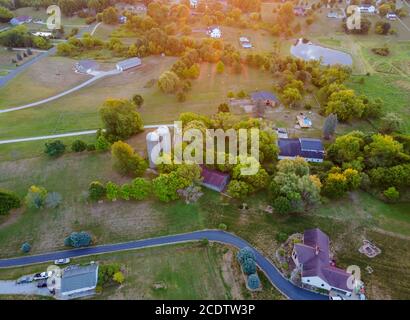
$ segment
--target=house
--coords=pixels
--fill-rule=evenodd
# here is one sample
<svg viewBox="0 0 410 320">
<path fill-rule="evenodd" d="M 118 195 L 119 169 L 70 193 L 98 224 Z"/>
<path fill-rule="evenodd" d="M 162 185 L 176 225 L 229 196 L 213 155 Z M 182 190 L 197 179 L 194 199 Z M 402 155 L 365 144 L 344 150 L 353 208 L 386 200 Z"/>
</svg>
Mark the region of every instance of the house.
<svg viewBox="0 0 410 320">
<path fill-rule="evenodd" d="M 219 192 L 223 192 L 225 189 L 230 179 L 230 175 L 219 171 L 210 169 L 205 166 L 201 166 L 202 171 L 201 175 L 203 179 L 201 184 L 206 187 L 212 190 Z"/>
<path fill-rule="evenodd" d="M 247 37 L 240 37 L 239 40 L 240 43 L 243 48 L 248 49 L 252 48 L 253 47 L 250 41 Z"/>
<path fill-rule="evenodd" d="M 211 27 L 208 27 L 207 32 L 207 33 L 211 38 L 218 39 L 222 37 L 222 32 L 220 28 L 215 26 Z"/>
<path fill-rule="evenodd" d="M 117 70 L 122 72 L 132 68 L 140 66 L 142 63 L 141 59 L 137 57 L 135 57 L 117 63 L 116 66 Z"/>
<path fill-rule="evenodd" d="M 95 294 L 95 290 L 97 285 L 98 279 L 98 264 L 94 263 L 85 266 L 75 265 L 71 265 L 62 270 L 61 279 L 61 284 L 60 289 L 56 289 L 56 297 L 63 299 L 70 299 L 87 296 Z"/>
<path fill-rule="evenodd" d="M 258 104 L 259 102 L 263 102 L 266 106 L 275 106 L 279 104 L 280 103 L 277 97 L 273 94 L 269 92 L 263 91 L 258 91 L 251 94 L 251 98 L 253 102 L 253 103 Z"/>
<path fill-rule="evenodd" d="M 376 9 L 375 6 L 374 6 L 370 4 L 360 4 L 359 7 L 359 12 L 362 13 L 372 14 L 376 13 Z"/>
<path fill-rule="evenodd" d="M 96 62 L 92 60 L 79 60 L 74 66 L 76 72 L 86 74 L 90 74 L 90 73 L 99 69 L 99 64 Z"/>
<path fill-rule="evenodd" d="M 330 242 L 328 236 L 319 229 L 317 228 L 304 231 L 303 243 L 295 243 L 292 254 L 292 260 L 301 273 L 301 280 L 303 285 L 328 291 L 335 291 L 346 295 L 350 295 L 354 288 L 349 288 L 349 279 L 351 274 L 342 269 L 336 267 L 331 259 L 329 247 Z"/>
<path fill-rule="evenodd" d="M 304 158 L 307 162 L 315 162 L 319 163 L 323 162 L 325 153 L 324 148 L 322 143 L 320 139 L 300 138 L 289 139 L 283 138 L 278 138 L 278 145 L 280 150 L 279 154 L 278 159 L 295 159 L 296 157 L 300 157 Z"/>
<path fill-rule="evenodd" d="M 20 25 L 27 23 L 30 23 L 32 21 L 32 17 L 28 16 L 17 16 L 19 17 L 15 17 L 10 20 L 10 23 L 15 26 Z"/>
</svg>

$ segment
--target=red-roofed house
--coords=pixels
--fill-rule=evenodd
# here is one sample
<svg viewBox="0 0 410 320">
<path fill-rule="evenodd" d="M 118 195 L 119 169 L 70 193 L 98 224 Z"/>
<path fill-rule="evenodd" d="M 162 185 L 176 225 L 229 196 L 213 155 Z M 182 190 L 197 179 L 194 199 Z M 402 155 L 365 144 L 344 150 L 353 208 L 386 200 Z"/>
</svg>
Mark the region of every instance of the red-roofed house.
<svg viewBox="0 0 410 320">
<path fill-rule="evenodd" d="M 201 166 L 202 170 L 201 174 L 203 179 L 202 181 L 202 185 L 206 187 L 215 191 L 220 192 L 224 191 L 229 181 L 230 175 L 216 170 L 212 170 L 204 166 Z"/>
<path fill-rule="evenodd" d="M 299 243 L 295 244 L 293 249 L 292 258 L 296 266 L 300 269 L 302 282 L 303 284 L 328 291 L 333 290 L 340 291 L 345 294 L 349 294 L 354 290 L 348 287 L 348 280 L 351 275 L 344 270 L 333 266 L 332 263 L 329 252 L 329 237 L 319 229 L 317 227 L 316 229 L 306 230 L 303 237 L 303 243 Z"/>
</svg>

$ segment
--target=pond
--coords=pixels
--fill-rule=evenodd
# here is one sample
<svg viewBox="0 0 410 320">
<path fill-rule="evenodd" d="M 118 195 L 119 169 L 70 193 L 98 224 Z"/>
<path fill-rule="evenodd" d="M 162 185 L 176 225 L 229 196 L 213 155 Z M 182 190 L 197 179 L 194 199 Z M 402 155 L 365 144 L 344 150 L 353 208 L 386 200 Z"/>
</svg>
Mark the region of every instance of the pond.
<svg viewBox="0 0 410 320">
<path fill-rule="evenodd" d="M 336 50 L 316 45 L 309 41 L 305 39 L 297 39 L 297 43 L 291 46 L 291 54 L 294 56 L 304 60 L 322 60 L 322 65 L 332 65 L 339 64 L 348 66 L 352 66 L 352 57 L 348 54 L 341 51 Z"/>
</svg>

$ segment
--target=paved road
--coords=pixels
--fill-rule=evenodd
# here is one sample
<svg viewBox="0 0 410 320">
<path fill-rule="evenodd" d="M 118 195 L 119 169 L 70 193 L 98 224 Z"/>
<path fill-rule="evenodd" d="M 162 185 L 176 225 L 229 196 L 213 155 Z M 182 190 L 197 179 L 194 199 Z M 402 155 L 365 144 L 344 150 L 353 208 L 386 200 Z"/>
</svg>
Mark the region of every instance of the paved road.
<svg viewBox="0 0 410 320">
<path fill-rule="evenodd" d="M 85 131 L 73 132 L 69 133 L 59 134 L 43 136 L 32 137 L 7 140 L 0 140 L 0 145 L 3 144 L 8 144 L 21 142 L 25 142 L 43 140 L 44 140 L 67 137 L 76 136 L 95 134 L 98 130 L 89 130 Z M 152 129 L 157 128 L 161 126 L 166 126 L 171 127 L 175 125 L 171 124 L 158 124 L 156 125 L 148 125 L 144 126 L 144 129 Z"/>
<path fill-rule="evenodd" d="M 161 237 L 134 241 L 125 243 L 113 244 L 54 252 L 36 255 L 0 260 L 0 268 L 14 267 L 47 262 L 63 258 L 71 258 L 129 250 L 188 242 L 199 241 L 206 238 L 210 241 L 218 242 L 240 248 L 247 246 L 251 248 L 255 254 L 257 263 L 260 268 L 266 275 L 272 284 L 287 297 L 294 300 L 328 300 L 326 296 L 304 290 L 294 285 L 282 276 L 273 264 L 247 242 L 244 240 L 232 234 L 218 230 L 204 230 L 188 233 Z"/>
<path fill-rule="evenodd" d="M 108 76 L 120 74 L 122 72 L 115 69 L 110 71 L 105 72 L 101 72 L 97 75 L 94 76 L 90 79 L 73 88 L 67 90 L 56 95 L 36 102 L 17 107 L 14 107 L 6 109 L 0 110 L 0 114 L 2 113 L 6 113 L 34 107 L 53 101 L 58 99 L 73 92 L 77 91 L 83 88 L 100 79 Z"/>
<path fill-rule="evenodd" d="M 53 47 L 47 51 L 39 54 L 35 57 L 29 61 L 9 72 L 6 76 L 0 77 L 0 87 L 4 86 L 11 80 L 30 66 L 42 59 L 50 55 L 52 55 L 56 53 L 56 48 L 55 46 Z M 90 25 L 80 31 L 78 35 L 75 37 L 82 37 L 82 35 L 86 32 L 90 31 L 94 26 L 95 25 Z"/>
</svg>

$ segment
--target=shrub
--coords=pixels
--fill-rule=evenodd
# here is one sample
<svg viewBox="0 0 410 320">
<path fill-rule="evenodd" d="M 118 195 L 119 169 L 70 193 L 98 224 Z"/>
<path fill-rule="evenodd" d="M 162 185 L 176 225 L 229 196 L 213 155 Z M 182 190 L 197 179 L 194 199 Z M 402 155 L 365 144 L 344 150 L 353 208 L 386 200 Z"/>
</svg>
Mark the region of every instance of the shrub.
<svg viewBox="0 0 410 320">
<path fill-rule="evenodd" d="M 281 243 L 286 241 L 288 237 L 288 235 L 286 233 L 282 232 L 278 232 L 276 235 L 276 239 L 278 242 L 282 242 Z"/>
<path fill-rule="evenodd" d="M 395 187 L 391 187 L 387 189 L 386 189 L 383 193 L 386 198 L 390 201 L 394 202 L 398 200 L 400 198 L 400 194 L 399 191 L 397 191 Z"/>
<path fill-rule="evenodd" d="M 142 200 L 146 199 L 149 195 L 151 191 L 151 185 L 150 181 L 148 181 L 142 178 L 135 178 L 131 183 L 129 193 L 129 197 L 132 199 L 138 200 Z"/>
<path fill-rule="evenodd" d="M 113 201 L 117 200 L 120 194 L 120 187 L 116 184 L 112 182 L 108 182 L 106 186 L 106 195 L 108 200 Z"/>
<path fill-rule="evenodd" d="M 254 274 L 249 275 L 248 280 L 247 278 L 247 283 L 248 287 L 252 290 L 256 290 L 256 289 L 260 288 L 261 285 L 260 280 L 257 274 L 256 273 Z"/>
<path fill-rule="evenodd" d="M 248 258 L 255 260 L 255 256 L 251 248 L 247 247 L 244 247 L 238 252 L 237 257 L 238 262 L 242 265 L 246 259 L 250 259 Z"/>
<path fill-rule="evenodd" d="M 50 143 L 46 143 L 45 146 L 45 151 L 44 151 L 48 156 L 56 158 L 57 157 L 61 156 L 65 151 L 66 147 L 60 140 L 57 140 Z"/>
<path fill-rule="evenodd" d="M 86 150 L 90 152 L 97 150 L 96 149 L 96 148 L 95 144 L 88 144 Z"/>
<path fill-rule="evenodd" d="M 114 280 L 114 275 L 119 272 L 120 272 L 120 265 L 118 264 L 108 264 L 104 265 L 100 265 L 98 269 L 98 285 L 101 289 L 102 291 L 102 287 L 107 284 Z"/>
<path fill-rule="evenodd" d="M 25 242 L 26 243 L 23 243 L 21 247 L 21 251 L 24 253 L 26 253 L 30 252 L 31 248 L 31 245 L 29 243 Z"/>
<path fill-rule="evenodd" d="M 118 283 L 121 284 L 124 282 L 125 278 L 122 272 L 120 271 L 116 272 L 113 276 L 113 280 Z"/>
<path fill-rule="evenodd" d="M 95 149 L 99 151 L 106 151 L 110 149 L 111 147 L 111 146 L 110 142 L 106 139 L 104 135 L 100 135 L 97 139 L 95 146 Z"/>
<path fill-rule="evenodd" d="M 1 189 L 0 190 L 0 215 L 4 215 L 9 213 L 11 211 L 10 210 L 18 208 L 21 206 L 21 202 L 18 196 L 13 192 L 7 190 Z"/>
<path fill-rule="evenodd" d="M 47 196 L 47 190 L 41 186 L 37 186 L 33 185 L 29 189 L 27 194 L 25 198 L 25 202 L 26 204 L 29 208 L 38 209 L 42 208 L 45 204 L 45 200 Z"/>
<path fill-rule="evenodd" d="M 273 203 L 273 207 L 277 213 L 282 214 L 286 214 L 292 211 L 292 206 L 291 202 L 288 198 L 283 196 L 280 196 L 276 198 Z"/>
<path fill-rule="evenodd" d="M 255 273 L 256 271 L 256 264 L 254 259 L 252 258 L 247 258 L 243 261 L 242 266 L 242 268 L 245 274 L 249 275 Z"/>
<path fill-rule="evenodd" d="M 50 192 L 52 193 L 48 193 L 45 199 L 45 206 L 48 208 L 52 208 L 52 209 L 57 207 L 61 204 L 62 200 L 62 197 L 59 193 L 55 192 Z"/>
<path fill-rule="evenodd" d="M 81 140 L 76 140 L 72 143 L 71 148 L 71 150 L 74 152 L 82 152 L 86 150 L 87 148 L 87 144 Z"/>
<path fill-rule="evenodd" d="M 209 245 L 209 240 L 206 238 L 202 238 L 200 242 L 202 246 L 206 246 L 205 247 Z"/>
<path fill-rule="evenodd" d="M 79 232 L 74 232 L 69 235 L 64 241 L 65 246 L 70 246 L 76 248 L 89 246 L 90 245 L 92 240 L 90 235 L 86 232 L 83 231 Z"/>
<path fill-rule="evenodd" d="M 227 225 L 223 223 L 220 223 L 218 227 L 219 229 L 224 231 L 227 230 Z"/>
<path fill-rule="evenodd" d="M 139 94 L 135 94 L 132 99 L 132 100 L 137 107 L 139 108 L 143 105 L 144 101 L 143 97 Z"/>
</svg>

